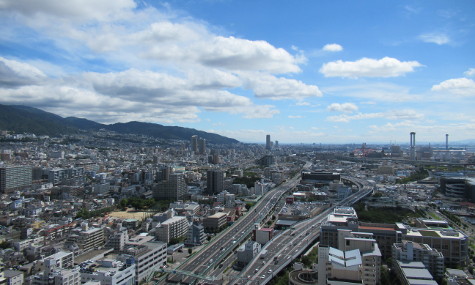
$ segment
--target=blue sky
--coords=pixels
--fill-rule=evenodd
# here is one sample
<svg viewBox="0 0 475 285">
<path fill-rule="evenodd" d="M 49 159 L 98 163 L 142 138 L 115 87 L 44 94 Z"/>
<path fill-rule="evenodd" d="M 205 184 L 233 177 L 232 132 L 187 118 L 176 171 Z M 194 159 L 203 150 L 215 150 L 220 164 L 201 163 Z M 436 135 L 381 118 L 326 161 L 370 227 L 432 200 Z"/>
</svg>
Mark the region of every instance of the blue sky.
<svg viewBox="0 0 475 285">
<path fill-rule="evenodd" d="M 100 0 L 36 0 L 0 0 L 0 104 L 22 104 L 40 108 L 60 115 L 81 117 L 105 123 L 140 121 L 189 127 L 217 133 L 246 142 L 264 142 L 266 133 L 281 143 L 387 143 L 408 144 L 410 131 L 416 132 L 418 142 L 443 143 L 447 132 L 452 142 L 475 138 L 475 1 L 322 1 L 178 0 L 166 1 Z"/>
</svg>

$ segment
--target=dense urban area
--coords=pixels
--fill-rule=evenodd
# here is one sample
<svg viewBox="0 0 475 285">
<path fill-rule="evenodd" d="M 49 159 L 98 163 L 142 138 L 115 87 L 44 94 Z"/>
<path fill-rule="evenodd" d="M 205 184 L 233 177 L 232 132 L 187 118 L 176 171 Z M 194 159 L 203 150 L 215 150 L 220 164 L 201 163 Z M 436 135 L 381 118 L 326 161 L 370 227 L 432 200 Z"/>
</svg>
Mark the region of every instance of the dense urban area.
<svg viewBox="0 0 475 285">
<path fill-rule="evenodd" d="M 213 144 L 196 134 L 185 140 L 159 139 L 142 135 L 125 135 L 106 130 L 56 137 L 0 132 L 0 244 L 1 284 L 97 284 L 108 285 L 159 284 L 474 284 L 475 242 L 475 155 L 470 146 L 450 146 L 447 134 L 445 145 L 415 145 L 415 133 L 411 133 L 409 143 L 400 145 L 325 145 L 317 144 L 283 145 L 267 136 L 261 144 Z"/>
</svg>

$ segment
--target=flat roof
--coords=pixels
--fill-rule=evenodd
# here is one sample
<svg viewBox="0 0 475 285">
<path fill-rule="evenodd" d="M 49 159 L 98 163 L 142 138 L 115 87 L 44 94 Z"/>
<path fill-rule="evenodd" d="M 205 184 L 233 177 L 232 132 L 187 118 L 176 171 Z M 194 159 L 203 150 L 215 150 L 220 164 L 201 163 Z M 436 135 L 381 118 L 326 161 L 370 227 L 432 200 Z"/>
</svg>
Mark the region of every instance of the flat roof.
<svg viewBox="0 0 475 285">
<path fill-rule="evenodd" d="M 287 220 L 277 220 L 276 224 L 279 225 L 286 225 L 290 226 L 295 224 L 296 222 L 297 224 L 297 221 Z"/>
<path fill-rule="evenodd" d="M 273 228 L 260 228 L 259 231 L 266 231 L 270 232 L 273 231 Z"/>
<path fill-rule="evenodd" d="M 391 231 L 395 231 L 395 229 L 393 228 L 384 227 L 368 226 L 358 226 L 358 229 L 375 230 Z"/>
<path fill-rule="evenodd" d="M 425 266 L 422 262 L 416 261 L 397 261 L 397 262 L 401 268 L 415 268 L 420 269 L 425 268 Z"/>
<path fill-rule="evenodd" d="M 407 279 L 409 285 L 438 285 L 438 283 L 434 280 L 429 280 L 411 279 Z"/>
<path fill-rule="evenodd" d="M 447 238 L 458 239 L 466 237 L 466 236 L 458 231 L 454 230 L 440 229 L 414 229 L 416 230 L 411 230 L 407 232 L 407 235 L 410 236 L 432 237 L 438 237 Z"/>
<path fill-rule="evenodd" d="M 209 218 L 219 218 L 223 216 L 226 216 L 227 214 L 222 212 L 218 212 L 210 216 L 207 217 Z"/>
<path fill-rule="evenodd" d="M 413 268 L 402 268 L 402 270 L 407 279 L 423 279 L 420 281 L 425 280 L 433 280 L 433 277 L 427 269 Z"/>
<path fill-rule="evenodd" d="M 328 215 L 327 221 L 330 222 L 347 222 L 347 221 L 349 217 L 347 216 L 336 216 L 332 214 Z"/>
<path fill-rule="evenodd" d="M 182 216 L 175 216 L 173 217 L 169 219 L 168 219 L 161 224 L 167 224 L 171 223 L 184 219 L 186 219 L 186 217 Z"/>
</svg>

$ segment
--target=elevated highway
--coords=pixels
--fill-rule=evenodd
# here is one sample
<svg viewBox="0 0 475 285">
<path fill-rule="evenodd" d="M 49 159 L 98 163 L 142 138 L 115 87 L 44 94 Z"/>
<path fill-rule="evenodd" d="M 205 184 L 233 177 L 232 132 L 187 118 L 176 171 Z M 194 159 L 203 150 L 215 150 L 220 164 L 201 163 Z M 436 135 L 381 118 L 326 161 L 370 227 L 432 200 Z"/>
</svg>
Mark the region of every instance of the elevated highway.
<svg viewBox="0 0 475 285">
<path fill-rule="evenodd" d="M 320 225 L 326 221 L 328 214 L 330 214 L 336 206 L 350 206 L 372 193 L 372 188 L 367 181 L 361 179 L 349 177 L 341 177 L 342 180 L 352 183 L 357 186 L 359 190 L 355 193 L 325 210 L 315 217 L 299 222 L 290 229 L 275 237 L 265 245 L 263 249 L 267 250 L 266 258 L 262 259 L 259 257 L 255 258 L 241 273 L 238 277 L 231 281 L 230 284 L 266 284 L 279 272 L 305 251 L 308 246 L 316 241 L 320 235 Z"/>
<path fill-rule="evenodd" d="M 193 284 L 200 279 L 208 281 L 213 281 L 218 278 L 215 276 L 207 276 L 211 271 L 220 265 L 222 261 L 242 243 L 246 239 L 253 229 L 255 223 L 260 223 L 268 215 L 284 193 L 298 184 L 300 179 L 300 173 L 278 186 L 264 195 L 249 211 L 245 216 L 240 219 L 222 233 L 218 235 L 200 251 L 196 253 L 171 274 L 155 283 L 160 284 L 180 283 L 178 284 Z M 303 168 L 307 168 L 311 165 L 307 162 Z"/>
</svg>

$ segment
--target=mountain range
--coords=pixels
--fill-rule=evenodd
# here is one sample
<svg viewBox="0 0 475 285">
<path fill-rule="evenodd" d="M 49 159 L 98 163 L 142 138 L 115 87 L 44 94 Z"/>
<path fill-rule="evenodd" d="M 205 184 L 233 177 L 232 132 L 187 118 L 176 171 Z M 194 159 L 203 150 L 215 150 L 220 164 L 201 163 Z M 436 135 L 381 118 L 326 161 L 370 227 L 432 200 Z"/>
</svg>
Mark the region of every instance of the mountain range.
<svg viewBox="0 0 475 285">
<path fill-rule="evenodd" d="M 164 139 L 169 139 L 190 140 L 191 136 L 196 135 L 207 140 L 207 142 L 218 144 L 227 144 L 238 143 L 237 140 L 219 135 L 194 129 L 175 126 L 166 126 L 159 124 L 133 121 L 126 123 L 102 124 L 84 118 L 70 117 L 64 118 L 58 115 L 35 108 L 21 105 L 4 105 L 0 104 L 0 130 L 8 130 L 17 133 L 33 133 L 39 135 L 59 136 L 60 135 L 79 133 L 81 130 L 86 131 L 95 131 L 103 129 L 123 134 L 129 134 L 146 135 L 152 137 Z"/>
</svg>

